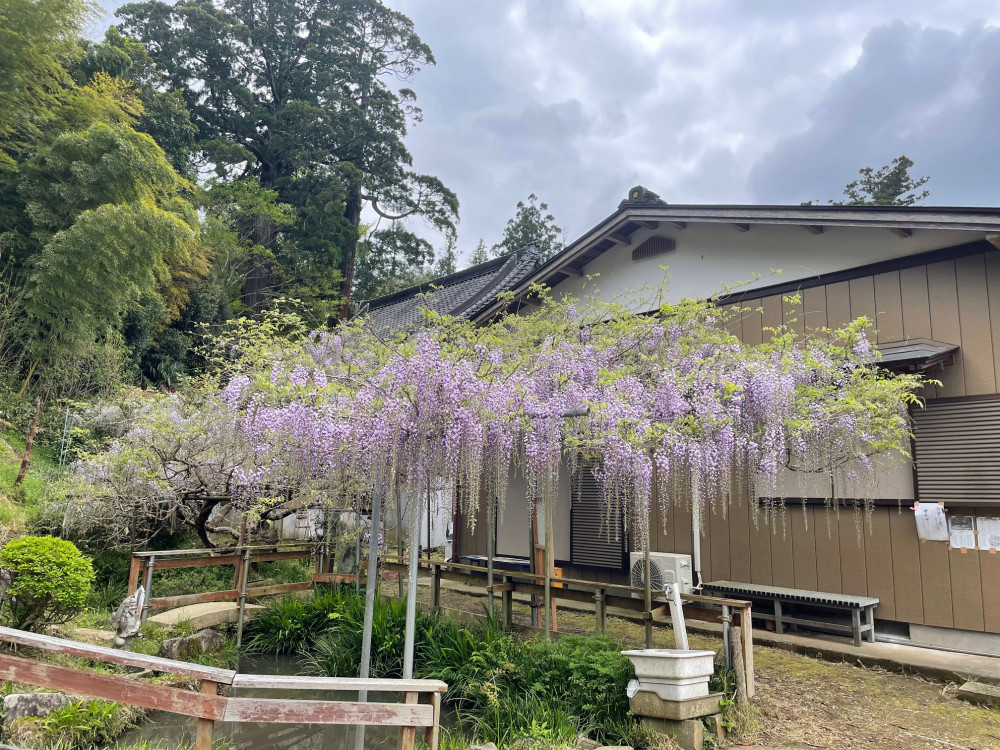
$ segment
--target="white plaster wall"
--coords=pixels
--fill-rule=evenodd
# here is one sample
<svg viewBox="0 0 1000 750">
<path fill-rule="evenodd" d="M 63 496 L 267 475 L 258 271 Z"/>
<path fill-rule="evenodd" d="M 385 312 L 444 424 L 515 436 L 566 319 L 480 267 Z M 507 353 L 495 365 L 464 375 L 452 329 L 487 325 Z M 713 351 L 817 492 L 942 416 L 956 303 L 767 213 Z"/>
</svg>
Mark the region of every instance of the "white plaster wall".
<svg viewBox="0 0 1000 750">
<path fill-rule="evenodd" d="M 885 228 L 827 227 L 822 235 L 814 235 L 801 226 L 775 225 L 753 225 L 749 232 L 740 232 L 731 224 L 692 224 L 682 231 L 663 223 L 656 230 L 642 229 L 632 234 L 632 245 L 612 248 L 582 268 L 585 275 L 600 274 L 596 279 L 570 278 L 555 286 L 555 292 L 581 297 L 598 290 L 601 298 L 607 300 L 619 298 L 624 292 L 659 284 L 669 272 L 667 301 L 676 302 L 683 298 L 704 299 L 719 291 L 723 285 L 751 281 L 756 274 L 762 277 L 745 287 L 747 291 L 775 284 L 806 279 L 847 269 L 983 239 L 984 232 L 945 230 L 915 230 L 910 238 L 899 238 Z M 638 261 L 631 260 L 632 250 L 652 235 L 668 236 L 676 240 L 676 250 L 663 255 Z"/>
</svg>

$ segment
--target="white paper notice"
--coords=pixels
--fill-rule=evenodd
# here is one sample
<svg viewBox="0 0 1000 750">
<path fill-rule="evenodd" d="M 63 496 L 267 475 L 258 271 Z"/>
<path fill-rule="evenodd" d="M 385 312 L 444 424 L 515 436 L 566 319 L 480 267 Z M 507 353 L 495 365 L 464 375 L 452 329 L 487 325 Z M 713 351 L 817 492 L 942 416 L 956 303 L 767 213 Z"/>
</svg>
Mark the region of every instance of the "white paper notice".
<svg viewBox="0 0 1000 750">
<path fill-rule="evenodd" d="M 948 518 L 950 535 L 949 542 L 952 548 L 959 549 L 963 548 L 968 549 L 976 549 L 976 538 L 974 521 L 974 517 L 968 516 L 953 515 Z"/>
<path fill-rule="evenodd" d="M 917 503 L 914 507 L 918 538 L 923 541 L 949 541 L 948 526 L 944 507 L 935 503 Z"/>
<path fill-rule="evenodd" d="M 996 550 L 1000 551 L 1000 518 L 978 517 L 977 520 L 979 549 L 986 550 Z"/>
</svg>

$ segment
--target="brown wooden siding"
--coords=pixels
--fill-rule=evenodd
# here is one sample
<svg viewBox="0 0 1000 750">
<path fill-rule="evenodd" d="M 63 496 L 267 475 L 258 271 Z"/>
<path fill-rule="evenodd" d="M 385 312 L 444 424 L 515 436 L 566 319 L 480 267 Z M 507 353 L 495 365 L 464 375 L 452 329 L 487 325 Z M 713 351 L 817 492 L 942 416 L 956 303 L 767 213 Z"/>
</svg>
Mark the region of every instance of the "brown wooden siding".
<svg viewBox="0 0 1000 750">
<path fill-rule="evenodd" d="M 703 569 L 707 580 L 725 579 L 876 596 L 881 600 L 877 618 L 1000 634 L 1000 555 L 977 551 L 949 550 L 947 543 L 918 541 L 910 501 L 880 503 L 858 534 L 857 518 L 849 507 L 841 508 L 839 514 L 818 503 L 803 508 L 795 499 L 788 500 L 784 523 L 753 523 L 745 494 L 737 494 L 729 508 L 705 509 L 706 535 L 702 539 Z M 759 344 L 766 337 L 765 327 L 786 324 L 798 333 L 822 326 L 839 327 L 861 314 L 875 318 L 879 343 L 907 338 L 928 338 L 960 345 L 955 364 L 933 374 L 944 385 L 926 390 L 925 397 L 977 397 L 1000 392 L 1000 252 L 990 252 L 804 289 L 801 304 L 792 305 L 776 294 L 740 301 L 748 310 L 728 327 L 747 344 Z M 673 502 L 664 519 L 655 510 L 650 539 L 656 552 L 691 551 L 690 511 L 683 503 Z M 961 512 L 1000 517 L 1000 505 L 963 508 Z M 595 578 L 595 571 L 563 565 L 566 575 Z M 486 545 L 458 532 L 459 544 L 478 550 Z M 624 571 L 596 574 L 617 581 L 625 580 Z"/>
</svg>

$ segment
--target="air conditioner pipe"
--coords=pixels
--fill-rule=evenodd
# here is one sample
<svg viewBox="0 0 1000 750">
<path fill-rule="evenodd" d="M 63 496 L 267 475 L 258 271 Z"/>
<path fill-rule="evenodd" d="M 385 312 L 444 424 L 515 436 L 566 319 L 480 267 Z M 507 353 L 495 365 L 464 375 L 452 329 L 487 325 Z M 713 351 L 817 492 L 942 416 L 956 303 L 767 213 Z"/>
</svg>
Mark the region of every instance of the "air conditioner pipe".
<svg viewBox="0 0 1000 750">
<path fill-rule="evenodd" d="M 676 649 L 685 650 L 689 650 L 685 621 L 682 609 L 682 603 L 680 597 L 680 586 L 679 582 L 666 583 L 664 592 L 668 601 L 674 635 Z"/>
</svg>

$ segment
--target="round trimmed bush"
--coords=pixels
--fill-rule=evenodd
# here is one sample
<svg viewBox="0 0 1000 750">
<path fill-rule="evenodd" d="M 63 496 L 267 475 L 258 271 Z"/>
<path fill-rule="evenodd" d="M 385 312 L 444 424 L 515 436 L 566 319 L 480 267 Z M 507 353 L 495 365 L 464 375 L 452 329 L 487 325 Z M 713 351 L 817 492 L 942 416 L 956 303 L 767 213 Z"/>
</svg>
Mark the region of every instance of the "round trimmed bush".
<svg viewBox="0 0 1000 750">
<path fill-rule="evenodd" d="M 94 578 L 94 573 L 90 560 L 71 542 L 48 536 L 34 537 L 28 536 L 11 541 L 0 550 L 0 567 L 10 574 L 10 584 L 3 593 L 1 605 L 5 620 L 15 627 L 26 629 L 40 629 L 46 625 L 66 622 L 83 610 Z"/>
</svg>

